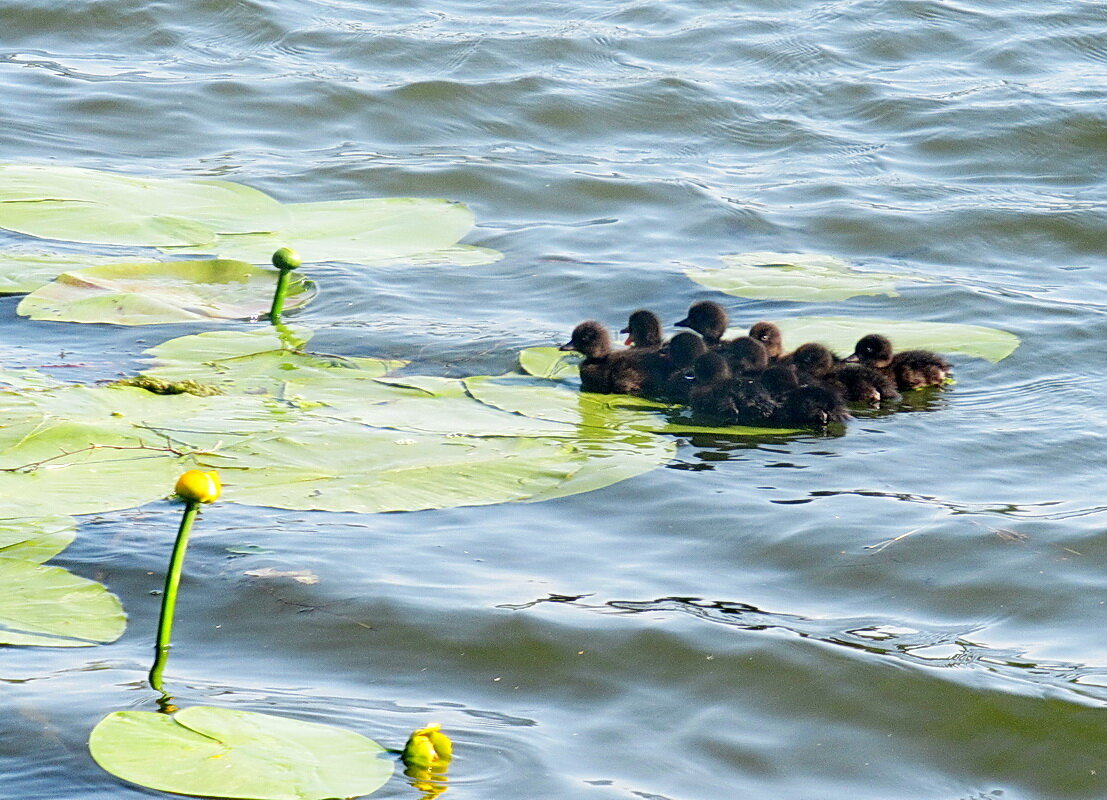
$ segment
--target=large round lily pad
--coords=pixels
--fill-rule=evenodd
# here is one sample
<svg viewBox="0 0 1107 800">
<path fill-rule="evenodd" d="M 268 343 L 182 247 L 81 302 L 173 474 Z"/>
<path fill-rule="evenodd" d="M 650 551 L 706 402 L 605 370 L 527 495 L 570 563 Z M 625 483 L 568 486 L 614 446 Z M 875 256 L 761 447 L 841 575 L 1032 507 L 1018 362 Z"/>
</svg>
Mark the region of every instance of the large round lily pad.
<svg viewBox="0 0 1107 800">
<path fill-rule="evenodd" d="M 256 220 L 264 215 L 270 225 L 282 219 L 282 206 L 270 196 L 241 184 L 215 180 L 184 180 L 145 178 L 67 166 L 0 164 L 0 227 L 44 238 L 92 243 L 153 246 L 198 245 L 214 242 L 217 233 L 235 233 L 272 230 L 272 227 L 256 227 Z"/>
<path fill-rule="evenodd" d="M 257 230 L 266 232 L 241 235 L 221 235 L 211 243 L 169 252 L 212 254 L 257 263 L 267 263 L 275 250 L 283 246 L 293 246 L 304 262 L 339 261 L 362 264 L 389 263 L 406 259 L 417 261 L 429 259 L 431 263 L 447 263 L 450 254 L 455 253 L 468 263 L 487 263 L 501 257 L 497 251 L 482 249 L 451 250 L 474 225 L 473 213 L 462 204 L 440 199 L 400 198 L 379 198 L 287 204 L 282 207 L 282 220 L 277 221 L 262 217 L 257 222 Z"/>
<path fill-rule="evenodd" d="M 137 325 L 223 319 L 256 319 L 268 314 L 277 278 L 277 271 L 231 260 L 186 260 L 181 261 L 142 263 L 116 263 L 64 273 L 54 281 L 34 291 L 22 300 L 17 309 L 21 315 L 40 320 Z M 302 306 L 315 294 L 314 285 L 299 273 L 293 273 L 285 305 L 287 310 Z"/>
<path fill-rule="evenodd" d="M 796 253 L 753 252 L 722 257 L 723 267 L 715 269 L 685 270 L 688 277 L 704 286 L 744 298 L 801 301 L 836 301 L 864 295 L 897 295 L 896 283 L 921 280 L 916 277 L 854 269 L 845 261 L 829 255 Z"/>
<path fill-rule="evenodd" d="M 154 712 L 120 711 L 108 715 L 93 729 L 89 741 L 90 754 L 103 769 L 126 781 L 160 791 L 206 797 L 264 800 L 326 800 L 364 796 L 378 790 L 390 777 L 395 766 L 383 747 L 360 734 L 328 725 L 251 712 L 202 706 L 186 708 L 171 716 Z"/>
</svg>

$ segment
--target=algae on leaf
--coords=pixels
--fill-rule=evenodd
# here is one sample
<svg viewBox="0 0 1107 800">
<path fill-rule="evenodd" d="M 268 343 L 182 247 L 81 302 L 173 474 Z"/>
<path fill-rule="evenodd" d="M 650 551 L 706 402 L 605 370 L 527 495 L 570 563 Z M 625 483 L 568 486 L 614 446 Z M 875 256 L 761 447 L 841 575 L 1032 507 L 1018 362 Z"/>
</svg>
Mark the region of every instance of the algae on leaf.
<svg viewBox="0 0 1107 800">
<path fill-rule="evenodd" d="M 194 706 L 169 715 L 154 712 L 120 711 L 108 715 L 95 726 L 88 741 L 92 758 L 108 772 L 124 780 L 159 791 L 196 796 L 253 800 L 326 800 L 364 796 L 378 790 L 391 776 L 395 766 L 383 746 L 357 733 L 328 725 L 241 710 Z"/>
</svg>

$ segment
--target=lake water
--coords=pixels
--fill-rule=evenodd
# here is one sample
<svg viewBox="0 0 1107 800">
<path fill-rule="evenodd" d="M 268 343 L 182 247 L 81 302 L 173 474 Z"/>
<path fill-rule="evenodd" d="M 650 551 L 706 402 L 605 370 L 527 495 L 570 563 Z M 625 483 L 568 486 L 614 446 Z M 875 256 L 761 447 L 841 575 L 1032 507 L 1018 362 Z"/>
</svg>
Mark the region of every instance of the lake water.
<svg viewBox="0 0 1107 800">
<path fill-rule="evenodd" d="M 0 161 L 71 165 L 162 177 L 213 176 L 250 184 L 288 202 L 383 196 L 446 197 L 468 203 L 480 224 L 465 241 L 502 250 L 506 258 L 487 267 L 393 268 L 319 267 L 320 297 L 295 319 L 315 328 L 321 351 L 404 357 L 429 374 L 494 374 L 512 369 L 520 347 L 559 343 L 586 317 L 621 327 L 631 309 L 646 305 L 672 323 L 698 298 L 722 300 L 738 324 L 794 315 L 835 314 L 988 325 L 1018 334 L 1023 346 L 1001 363 L 954 356 L 957 384 L 904 412 L 856 419 L 843 437 L 800 436 L 786 441 L 684 440 L 670 465 L 599 491 L 541 503 L 376 515 L 290 512 L 221 504 L 205 510 L 192 545 L 166 680 L 177 701 L 275 713 L 352 728 L 393 747 L 426 721 L 439 720 L 456 741 L 449 799 L 1034 800 L 1107 797 L 1107 497 L 1103 490 L 1107 376 L 1107 7 L 1100 2 L 876 0 L 734 4 L 693 0 L 531 3 L 155 0 L 10 0 L 0 6 Z M 97 768 L 85 749 L 90 728 L 111 710 L 154 708 L 146 681 L 162 576 L 179 510 L 169 501 L 81 520 L 77 542 L 53 562 L 106 584 L 126 605 L 131 624 L 120 642 L 90 649 L 0 649 L 0 795 L 23 800 L 124 800 L 165 795 L 124 784 Z M 927 277 L 898 296 L 808 304 L 742 300 L 706 290 L 683 275 L 688 266 L 716 267 L 721 254 L 761 251 L 828 253 L 864 267 Z M 142 348 L 203 328 L 45 324 L 17 318 L 13 297 L 0 298 L 0 353 L 13 364 L 79 363 L 73 377 L 97 380 L 136 370 Z M 244 575 L 263 568 L 312 571 L 316 585 Z M 377 797 L 421 797 L 398 773 Z M 269 552 L 231 555 L 243 543 Z"/>
</svg>

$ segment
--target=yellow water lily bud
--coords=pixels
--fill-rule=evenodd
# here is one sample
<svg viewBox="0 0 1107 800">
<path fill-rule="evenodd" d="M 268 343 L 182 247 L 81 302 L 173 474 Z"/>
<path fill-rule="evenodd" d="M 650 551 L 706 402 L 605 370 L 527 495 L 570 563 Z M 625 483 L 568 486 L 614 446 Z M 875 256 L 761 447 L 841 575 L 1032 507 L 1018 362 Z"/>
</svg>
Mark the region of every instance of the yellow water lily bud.
<svg viewBox="0 0 1107 800">
<path fill-rule="evenodd" d="M 405 764 L 410 767 L 426 767 L 432 764 L 448 762 L 452 757 L 452 742 L 446 734 L 442 733 L 440 724 L 433 723 L 428 726 L 414 731 L 409 737 L 405 746 L 402 757 Z"/>
<path fill-rule="evenodd" d="M 214 471 L 205 472 L 198 470 L 189 470 L 180 476 L 175 487 L 176 494 L 184 500 L 205 503 L 212 503 L 221 497 L 222 486 L 218 473 Z"/>
<path fill-rule="evenodd" d="M 272 262 L 274 266 L 283 271 L 296 269 L 301 266 L 302 261 L 297 252 L 287 247 L 283 247 L 274 252 L 272 258 Z"/>
</svg>

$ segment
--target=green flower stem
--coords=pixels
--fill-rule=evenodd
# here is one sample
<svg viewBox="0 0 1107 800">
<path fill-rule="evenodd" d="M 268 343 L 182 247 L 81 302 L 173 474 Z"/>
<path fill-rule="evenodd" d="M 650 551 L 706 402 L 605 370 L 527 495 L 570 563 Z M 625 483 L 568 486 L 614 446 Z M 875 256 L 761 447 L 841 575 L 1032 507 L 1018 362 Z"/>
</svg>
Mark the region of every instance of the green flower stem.
<svg viewBox="0 0 1107 800">
<path fill-rule="evenodd" d="M 281 324 L 281 316 L 288 288 L 291 269 L 280 269 L 277 283 L 269 315 L 270 322 L 275 325 Z"/>
<path fill-rule="evenodd" d="M 155 690 L 162 691 L 162 675 L 171 644 L 172 627 L 178 589 L 191 528 L 200 504 L 198 500 L 187 501 L 174 546 L 166 579 L 160 616 L 155 651 L 155 660 L 149 674 L 150 683 Z"/>
</svg>

